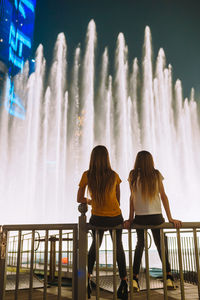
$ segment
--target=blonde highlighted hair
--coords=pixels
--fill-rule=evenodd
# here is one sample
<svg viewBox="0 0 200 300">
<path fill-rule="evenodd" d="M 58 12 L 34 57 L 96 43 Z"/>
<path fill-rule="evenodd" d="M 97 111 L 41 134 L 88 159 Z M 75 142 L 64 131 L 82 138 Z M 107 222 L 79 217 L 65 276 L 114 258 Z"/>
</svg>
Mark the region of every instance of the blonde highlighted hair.
<svg viewBox="0 0 200 300">
<path fill-rule="evenodd" d="M 130 187 L 136 190 L 137 190 L 138 186 L 141 188 L 142 198 L 148 201 L 152 201 L 156 195 L 159 191 L 160 176 L 160 172 L 154 168 L 154 163 L 153 158 L 150 152 L 144 150 L 137 153 L 136 160 L 135 159 L 134 169 L 130 172 L 129 179 Z"/>
<path fill-rule="evenodd" d="M 114 184 L 116 176 L 116 174 L 111 168 L 109 156 L 108 151 L 106 147 L 101 145 L 98 145 L 93 149 L 91 154 L 89 167 L 88 174 L 88 189 L 92 197 L 98 204 L 102 206 L 104 204 L 105 200 L 106 193 L 109 193 Z"/>
</svg>

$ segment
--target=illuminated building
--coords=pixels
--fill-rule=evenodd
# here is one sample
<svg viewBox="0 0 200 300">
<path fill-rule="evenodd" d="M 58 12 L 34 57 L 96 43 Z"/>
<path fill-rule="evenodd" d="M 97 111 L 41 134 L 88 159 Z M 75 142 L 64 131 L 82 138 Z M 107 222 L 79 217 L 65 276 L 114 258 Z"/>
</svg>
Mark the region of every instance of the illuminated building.
<svg viewBox="0 0 200 300">
<path fill-rule="evenodd" d="M 8 74 L 11 81 L 11 87 L 12 93 L 8 93 L 12 96 L 6 100 L 10 102 L 5 105 L 9 113 L 9 107 L 12 106 L 12 102 L 15 97 L 14 93 L 14 89 L 12 81 L 12 77 L 22 70 L 24 65 L 25 61 L 30 58 L 32 45 L 34 26 L 35 16 L 35 12 L 36 0 L 2 0 L 0 6 L 0 61 L 2 66 L 6 66 L 8 68 L 2 67 L 1 70 L 0 96 L 2 93 L 3 82 L 5 75 L 8 69 Z"/>
<path fill-rule="evenodd" d="M 3 92 L 5 79 L 6 75 L 8 71 L 6 65 L 2 62 L 0 60 L 0 100 L 1 100 Z M 1 105 L 1 101 L 0 103 Z"/>
</svg>

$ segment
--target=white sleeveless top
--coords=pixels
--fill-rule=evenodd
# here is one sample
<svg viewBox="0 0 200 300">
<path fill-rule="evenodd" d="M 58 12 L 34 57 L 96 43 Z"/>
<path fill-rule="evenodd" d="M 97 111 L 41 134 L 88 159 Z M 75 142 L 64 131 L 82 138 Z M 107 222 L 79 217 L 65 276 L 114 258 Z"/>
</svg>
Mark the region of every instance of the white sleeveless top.
<svg viewBox="0 0 200 300">
<path fill-rule="evenodd" d="M 141 188 L 139 182 L 139 177 L 137 180 L 137 187 L 135 191 L 134 189 L 134 207 L 135 215 L 145 215 L 160 214 L 162 213 L 161 204 L 160 194 L 158 193 L 155 195 L 154 200 L 153 198 L 150 202 L 148 199 L 143 199 L 142 193 L 141 192 Z M 162 180 L 164 179 L 160 172 L 161 181 Z"/>
</svg>

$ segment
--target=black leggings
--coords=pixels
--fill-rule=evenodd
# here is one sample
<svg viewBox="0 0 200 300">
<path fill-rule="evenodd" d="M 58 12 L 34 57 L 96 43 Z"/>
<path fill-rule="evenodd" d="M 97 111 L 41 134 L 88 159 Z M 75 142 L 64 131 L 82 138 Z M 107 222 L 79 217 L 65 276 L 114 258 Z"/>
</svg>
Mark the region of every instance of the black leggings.
<svg viewBox="0 0 200 300">
<path fill-rule="evenodd" d="M 144 230 L 142 229 L 136 229 L 137 237 L 137 242 L 135 250 L 133 266 L 133 272 L 135 275 L 139 274 L 139 271 L 142 257 L 144 248 Z M 133 222 L 134 224 L 143 225 L 159 225 L 163 223 L 164 221 L 162 214 L 158 214 L 154 215 L 136 215 L 134 220 Z M 153 238 L 159 254 L 161 261 L 162 261 L 161 253 L 160 234 L 160 230 L 158 229 L 152 229 Z M 168 258 L 166 239 L 165 240 L 165 246 L 166 266 L 166 271 L 171 273 L 171 269 L 170 264 Z"/>
<path fill-rule="evenodd" d="M 122 230 L 120 229 L 121 230 L 116 230 L 116 243 L 117 261 L 119 272 L 120 278 L 122 278 L 126 277 L 127 273 L 126 272 L 126 266 L 125 255 L 122 242 Z M 94 226 L 101 227 L 113 227 L 118 225 L 123 224 L 123 218 L 121 215 L 114 217 L 104 217 L 92 215 L 89 223 Z M 93 239 L 92 244 L 89 250 L 88 257 L 88 273 L 91 274 L 93 270 L 94 264 L 96 260 L 96 251 L 95 234 L 95 230 L 92 230 L 92 235 Z M 105 230 L 99 230 L 99 247 L 101 244 L 103 239 L 104 231 Z M 112 239 L 112 230 L 109 230 L 111 237 Z"/>
</svg>

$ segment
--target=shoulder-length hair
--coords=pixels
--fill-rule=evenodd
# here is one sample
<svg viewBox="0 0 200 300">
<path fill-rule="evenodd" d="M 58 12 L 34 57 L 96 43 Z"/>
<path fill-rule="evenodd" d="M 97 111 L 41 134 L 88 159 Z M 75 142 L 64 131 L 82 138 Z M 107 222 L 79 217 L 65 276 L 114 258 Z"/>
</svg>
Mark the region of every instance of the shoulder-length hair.
<svg viewBox="0 0 200 300">
<path fill-rule="evenodd" d="M 148 201 L 151 201 L 159 191 L 159 171 L 154 168 L 154 163 L 153 158 L 150 152 L 144 150 L 139 152 L 138 153 L 135 161 L 134 168 L 130 173 L 129 179 L 130 185 L 136 189 L 138 188 L 138 186 L 141 188 L 142 198 Z"/>
<path fill-rule="evenodd" d="M 108 151 L 106 147 L 101 145 L 97 145 L 92 151 L 91 154 L 89 167 L 88 174 L 88 188 L 90 193 L 92 197 L 98 204 L 102 205 L 105 201 L 105 196 L 107 192 L 108 194 L 114 184 L 115 178 L 115 173 L 111 168 L 109 156 Z"/>
</svg>

